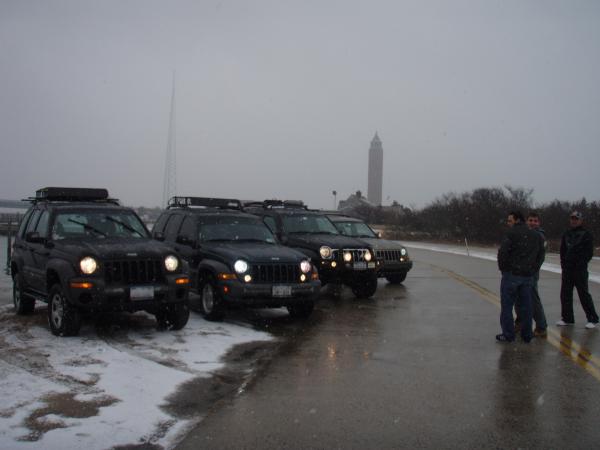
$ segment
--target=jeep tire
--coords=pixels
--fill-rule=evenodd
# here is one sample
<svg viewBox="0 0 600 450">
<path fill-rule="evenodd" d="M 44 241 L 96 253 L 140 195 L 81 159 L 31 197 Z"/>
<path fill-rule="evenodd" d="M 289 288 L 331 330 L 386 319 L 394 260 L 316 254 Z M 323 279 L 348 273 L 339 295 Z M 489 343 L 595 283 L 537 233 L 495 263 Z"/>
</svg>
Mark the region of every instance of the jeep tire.
<svg viewBox="0 0 600 450">
<path fill-rule="evenodd" d="M 358 298 L 367 298 L 372 297 L 375 293 L 377 289 L 377 278 L 375 275 L 374 277 L 361 280 L 358 281 L 353 285 L 351 287 L 353 294 Z"/>
<path fill-rule="evenodd" d="M 210 321 L 221 321 L 224 317 L 224 311 L 221 299 L 213 277 L 209 275 L 205 275 L 200 281 L 198 285 L 198 292 L 200 296 L 200 300 L 199 304 L 201 312 L 205 318 Z"/>
<path fill-rule="evenodd" d="M 161 308 L 155 315 L 157 322 L 158 329 L 171 330 L 180 330 L 187 324 L 189 317 L 189 306 L 183 302 Z"/>
<path fill-rule="evenodd" d="M 407 272 L 402 272 L 394 274 L 390 274 L 385 277 L 387 279 L 390 284 L 399 284 L 401 283 L 405 280 L 407 276 Z"/>
<path fill-rule="evenodd" d="M 54 284 L 49 292 L 48 301 L 48 321 L 52 333 L 57 336 L 76 336 L 80 330 L 81 324 L 81 316 L 76 307 L 69 303 L 60 284 Z"/>
<path fill-rule="evenodd" d="M 291 305 L 287 306 L 288 311 L 290 316 L 295 319 L 305 319 L 309 317 L 314 309 L 315 305 L 313 301 L 306 301 L 308 302 L 297 303 L 299 304 Z"/>
<path fill-rule="evenodd" d="M 22 276 L 18 273 L 16 273 L 13 278 L 13 302 L 16 314 L 21 315 L 28 315 L 33 313 L 35 308 L 35 299 L 29 295 L 24 293 L 23 288 L 23 281 Z"/>
</svg>

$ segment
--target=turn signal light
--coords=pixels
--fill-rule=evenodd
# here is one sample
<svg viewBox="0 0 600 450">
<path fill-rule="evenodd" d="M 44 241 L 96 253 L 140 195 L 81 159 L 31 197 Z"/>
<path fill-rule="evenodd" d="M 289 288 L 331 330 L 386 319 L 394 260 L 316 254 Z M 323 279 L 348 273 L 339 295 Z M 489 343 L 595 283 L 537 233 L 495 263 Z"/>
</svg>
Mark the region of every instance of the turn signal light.
<svg viewBox="0 0 600 450">
<path fill-rule="evenodd" d="M 93 283 L 89 282 L 71 282 L 70 285 L 71 288 L 86 289 L 90 289 L 93 287 Z"/>
<path fill-rule="evenodd" d="M 223 280 L 233 280 L 237 279 L 237 276 L 235 274 L 231 273 L 219 273 L 217 277 L 218 279 Z"/>
<path fill-rule="evenodd" d="M 311 275 L 311 280 L 319 280 L 319 277 L 317 272 L 313 272 Z"/>
<path fill-rule="evenodd" d="M 175 284 L 180 285 L 188 284 L 189 282 L 189 278 L 178 278 L 175 280 Z"/>
</svg>

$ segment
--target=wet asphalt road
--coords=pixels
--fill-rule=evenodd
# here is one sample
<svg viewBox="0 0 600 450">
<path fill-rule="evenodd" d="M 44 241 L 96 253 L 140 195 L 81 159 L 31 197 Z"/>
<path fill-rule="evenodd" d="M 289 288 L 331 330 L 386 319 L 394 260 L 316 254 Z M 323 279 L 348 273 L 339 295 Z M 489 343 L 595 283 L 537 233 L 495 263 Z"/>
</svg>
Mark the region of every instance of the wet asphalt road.
<svg viewBox="0 0 600 450">
<path fill-rule="evenodd" d="M 499 344 L 493 338 L 499 331 L 499 273 L 494 262 L 420 250 L 411 251 L 416 264 L 403 286 L 390 286 L 382 279 L 375 299 L 358 301 L 347 290 L 339 300 L 324 295 L 308 324 L 289 324 L 257 320 L 256 325 L 281 335 L 282 342 L 274 358 L 243 391 L 212 408 L 201 423 L 179 444 L 178 449 L 216 448 L 222 449 L 347 448 L 600 448 L 600 329 L 584 330 L 585 318 L 578 302 L 575 306 L 576 326 L 561 330 L 551 325 L 549 337 L 528 343 Z M 560 275 L 542 272 L 540 290 L 550 325 L 559 318 Z M 590 283 L 596 306 L 600 307 L 600 290 L 597 284 Z"/>
</svg>

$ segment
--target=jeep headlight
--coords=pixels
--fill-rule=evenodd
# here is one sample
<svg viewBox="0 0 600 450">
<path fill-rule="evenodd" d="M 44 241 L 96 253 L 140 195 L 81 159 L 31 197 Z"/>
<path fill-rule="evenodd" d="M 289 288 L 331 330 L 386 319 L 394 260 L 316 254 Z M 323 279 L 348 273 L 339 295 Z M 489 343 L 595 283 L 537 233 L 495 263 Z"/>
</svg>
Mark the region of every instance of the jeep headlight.
<svg viewBox="0 0 600 450">
<path fill-rule="evenodd" d="M 319 251 L 321 258 L 325 259 L 329 259 L 330 258 L 332 254 L 332 250 L 330 247 L 326 246 L 322 246 Z"/>
<path fill-rule="evenodd" d="M 179 264 L 178 258 L 176 256 L 172 255 L 167 255 L 169 256 L 165 257 L 164 263 L 166 270 L 170 272 L 174 272 L 178 268 Z"/>
<path fill-rule="evenodd" d="M 407 250 L 404 248 L 403 247 L 400 251 L 400 253 L 402 256 L 406 256 L 407 254 Z"/>
<path fill-rule="evenodd" d="M 97 262 L 94 258 L 87 256 L 89 257 L 85 257 L 80 260 L 80 268 L 82 273 L 88 275 L 89 275 L 95 272 L 98 266 Z"/>
<path fill-rule="evenodd" d="M 302 273 L 307 274 L 311 269 L 311 263 L 307 260 L 303 260 L 300 264 L 300 268 L 302 272 Z"/>
<path fill-rule="evenodd" d="M 236 260 L 234 264 L 234 269 L 238 274 L 242 274 L 248 271 L 248 264 L 246 261 L 242 260 Z"/>
<path fill-rule="evenodd" d="M 365 261 L 370 262 L 372 259 L 372 255 L 370 251 L 368 250 L 367 250 L 364 255 L 364 257 Z"/>
</svg>

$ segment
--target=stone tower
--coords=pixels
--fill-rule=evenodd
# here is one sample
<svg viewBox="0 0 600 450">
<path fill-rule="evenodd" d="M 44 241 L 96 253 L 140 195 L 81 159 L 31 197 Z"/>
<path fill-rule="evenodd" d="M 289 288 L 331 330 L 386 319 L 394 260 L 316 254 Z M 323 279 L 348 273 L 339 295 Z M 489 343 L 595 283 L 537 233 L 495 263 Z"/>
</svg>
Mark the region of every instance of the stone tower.
<svg viewBox="0 0 600 450">
<path fill-rule="evenodd" d="M 369 151 L 368 178 L 368 187 L 367 198 L 370 203 L 377 206 L 382 204 L 383 163 L 383 150 L 381 141 L 378 136 L 377 131 L 373 139 L 372 139 Z"/>
</svg>

